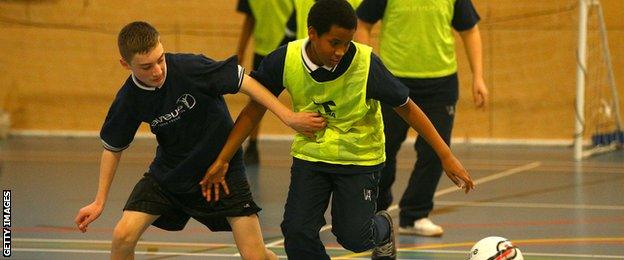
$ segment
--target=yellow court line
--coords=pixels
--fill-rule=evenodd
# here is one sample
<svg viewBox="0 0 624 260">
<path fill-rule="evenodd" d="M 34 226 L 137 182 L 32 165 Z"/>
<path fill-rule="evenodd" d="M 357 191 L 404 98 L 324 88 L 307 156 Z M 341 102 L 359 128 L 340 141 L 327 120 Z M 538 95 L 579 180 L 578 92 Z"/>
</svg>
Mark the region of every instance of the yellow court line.
<svg viewBox="0 0 624 260">
<path fill-rule="evenodd" d="M 527 244 L 539 244 L 562 243 L 585 242 L 620 242 L 624 243 L 624 237 L 587 237 L 583 238 L 562 238 L 540 239 L 525 239 L 513 240 L 514 244 L 518 245 Z M 459 247 L 471 247 L 476 243 L 473 241 L 471 242 L 448 243 L 438 244 L 432 244 L 398 249 L 398 251 L 409 251 L 431 249 L 441 249 Z M 336 257 L 331 259 L 345 259 L 352 258 L 360 256 L 365 256 L 370 254 L 370 252 L 364 252 L 360 253 L 354 253 Z"/>
</svg>

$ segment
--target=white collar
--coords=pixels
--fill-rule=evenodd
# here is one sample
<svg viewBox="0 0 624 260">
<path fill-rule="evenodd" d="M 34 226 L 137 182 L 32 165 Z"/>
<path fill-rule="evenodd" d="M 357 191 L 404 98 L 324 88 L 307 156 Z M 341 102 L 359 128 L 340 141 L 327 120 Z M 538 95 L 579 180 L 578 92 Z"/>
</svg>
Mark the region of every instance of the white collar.
<svg viewBox="0 0 624 260">
<path fill-rule="evenodd" d="M 302 49 L 302 57 L 307 71 L 310 73 L 317 70 L 317 69 L 321 68 L 321 66 L 319 66 L 312 62 L 308 55 L 307 56 L 306 47 L 309 43 L 309 38 L 305 38 Z M 336 68 L 338 64 L 337 63 L 334 67 L 330 67 L 323 65 L 322 68 L 333 73 Z"/>
<path fill-rule="evenodd" d="M 136 86 L 144 90 L 153 91 L 154 91 L 162 87 L 162 85 L 157 87 L 152 87 L 146 86 L 138 80 L 134 74 L 131 74 L 133 82 L 134 82 Z M 166 79 L 166 74 L 165 76 L 165 80 L 163 80 L 163 86 Z"/>
</svg>

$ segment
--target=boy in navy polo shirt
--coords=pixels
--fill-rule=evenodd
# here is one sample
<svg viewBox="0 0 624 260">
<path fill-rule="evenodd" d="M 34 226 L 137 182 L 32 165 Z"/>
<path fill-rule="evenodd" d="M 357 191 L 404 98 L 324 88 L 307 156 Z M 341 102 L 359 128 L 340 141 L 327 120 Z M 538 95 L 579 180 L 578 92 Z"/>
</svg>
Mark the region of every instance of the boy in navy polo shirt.
<svg viewBox="0 0 624 260">
<path fill-rule="evenodd" d="M 98 191 L 94 202 L 80 209 L 75 221 L 81 231 L 86 232 L 89 224 L 101 215 L 118 164 L 123 150 L 129 146 L 141 122 L 148 123 L 158 142 L 155 158 L 144 177 L 137 183 L 124 208 L 123 216 L 114 229 L 111 253 L 111 259 L 132 259 L 137 241 L 150 224 L 170 231 L 182 230 L 191 216 L 213 231 L 232 231 L 239 250 L 243 259 L 276 259 L 276 255 L 264 247 L 257 214 L 260 210 L 252 198 L 245 174 L 240 149 L 229 162 L 230 168 L 227 177 L 216 181 L 230 184 L 228 194 L 218 202 L 207 203 L 202 193 L 199 183 L 205 172 L 223 146 L 233 123 L 222 95 L 243 92 L 267 107 L 293 129 L 306 133 L 321 129 L 325 123 L 319 115 L 312 113 L 294 113 L 280 103 L 256 81 L 245 75 L 236 58 L 231 58 L 224 61 L 215 61 L 201 55 L 165 53 L 156 29 L 146 22 L 134 22 L 125 26 L 119 33 L 118 40 L 122 66 L 132 72 L 119 91 L 109 111 L 100 133 L 104 149 L 101 160 Z"/>
<path fill-rule="evenodd" d="M 467 192 L 475 187 L 469 175 L 444 142 L 428 119 L 409 97 L 408 89 L 391 75 L 377 56 L 372 53 L 370 47 L 352 42 L 357 20 L 352 6 L 345 0 L 318 0 L 311 9 L 308 18 L 308 38 L 292 42 L 269 54 L 263 61 L 259 69 L 250 75 L 266 85 L 276 97 L 285 89 L 290 93 L 294 111 L 318 111 L 327 119 L 327 127 L 315 133 L 313 137 L 296 134 L 291 151 L 293 158 L 290 186 L 281 227 L 285 238 L 285 250 L 290 259 L 330 259 L 319 237 L 320 228 L 325 224 L 324 214 L 331 200 L 332 231 L 343 248 L 359 253 L 373 248 L 373 259 L 395 259 L 396 253 L 391 217 L 385 210 L 376 215 L 376 205 L 379 175 L 385 160 L 383 125 L 381 117 L 380 101 L 391 105 L 397 113 L 429 142 L 440 157 L 449 178 Z M 221 153 L 209 170 L 202 183 L 204 189 L 219 188 L 220 183 L 212 180 L 221 179 L 227 168 L 226 163 L 261 117 L 264 109 L 252 101 L 241 113 Z"/>
</svg>

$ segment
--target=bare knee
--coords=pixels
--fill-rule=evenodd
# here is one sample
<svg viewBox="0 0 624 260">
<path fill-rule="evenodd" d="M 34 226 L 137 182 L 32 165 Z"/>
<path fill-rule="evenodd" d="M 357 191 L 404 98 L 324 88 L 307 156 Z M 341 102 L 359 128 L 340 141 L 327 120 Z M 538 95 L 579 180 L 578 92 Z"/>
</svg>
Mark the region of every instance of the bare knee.
<svg viewBox="0 0 624 260">
<path fill-rule="evenodd" d="M 118 223 L 113 232 L 112 249 L 114 251 L 120 250 L 121 251 L 133 251 L 139 239 L 139 235 L 134 233 L 122 224 Z"/>
<path fill-rule="evenodd" d="M 158 216 L 134 211 L 124 211 L 121 219 L 117 224 L 113 232 L 113 235 L 111 251 L 111 259 L 134 259 L 134 249 L 140 237 L 150 224 L 158 218 Z"/>
</svg>

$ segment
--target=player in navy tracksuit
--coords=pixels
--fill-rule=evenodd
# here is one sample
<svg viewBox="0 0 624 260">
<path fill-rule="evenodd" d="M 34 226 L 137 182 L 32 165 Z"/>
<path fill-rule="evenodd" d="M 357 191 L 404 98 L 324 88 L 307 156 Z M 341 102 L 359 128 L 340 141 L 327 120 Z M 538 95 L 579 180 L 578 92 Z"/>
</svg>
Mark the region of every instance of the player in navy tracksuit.
<svg viewBox="0 0 624 260">
<path fill-rule="evenodd" d="M 473 99 L 477 108 L 484 107 L 487 102 L 488 91 L 484 82 L 482 72 L 481 41 L 477 24 L 480 18 L 470 0 L 424 0 L 420 1 L 400 0 L 364 0 L 357 10 L 358 20 L 358 41 L 368 44 L 373 25 L 379 20 L 383 20 L 379 41 L 381 58 L 393 75 L 409 88 L 410 97 L 423 111 L 431 121 L 446 143 L 450 145 L 456 105 L 459 95 L 456 57 L 453 31 L 457 31 L 464 44 L 473 74 Z M 443 234 L 443 229 L 429 220 L 428 216 L 433 208 L 433 197 L 442 173 L 442 162 L 428 143 L 419 136 L 414 145 L 417 157 L 408 185 L 400 201 L 400 222 L 399 233 L 426 236 L 439 236 Z M 396 173 L 396 156 L 403 142 L 406 138 L 409 127 L 393 110 L 390 106 L 382 105 L 382 110 L 385 128 L 387 161 L 381 175 L 378 201 L 379 209 L 387 209 L 393 201 L 391 189 Z"/>
</svg>

